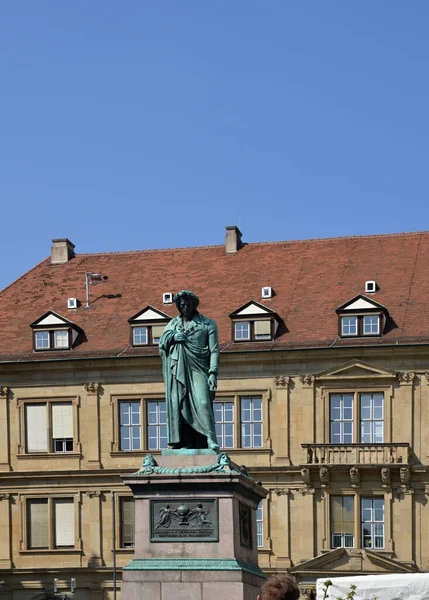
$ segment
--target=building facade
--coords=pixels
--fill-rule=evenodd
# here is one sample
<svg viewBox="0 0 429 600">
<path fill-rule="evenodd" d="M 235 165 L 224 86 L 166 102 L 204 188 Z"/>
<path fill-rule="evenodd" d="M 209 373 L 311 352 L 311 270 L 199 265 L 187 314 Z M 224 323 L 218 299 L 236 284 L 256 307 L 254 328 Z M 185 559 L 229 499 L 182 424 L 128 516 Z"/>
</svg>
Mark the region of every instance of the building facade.
<svg viewBox="0 0 429 600">
<path fill-rule="evenodd" d="M 221 362 L 214 409 L 219 443 L 237 464 L 246 464 L 252 476 L 270 491 L 258 511 L 258 542 L 261 568 L 267 573 L 295 572 L 304 591 L 312 588 L 317 577 L 352 574 L 426 571 L 429 567 L 429 473 L 429 310 L 429 233 L 252 244 L 243 244 L 237 227 L 228 227 L 224 246 L 133 252 L 79 255 L 68 240 L 53 240 L 52 255 L 0 293 L 0 600 L 31 600 L 74 591 L 77 599 L 112 600 L 120 594 L 121 568 L 133 558 L 134 534 L 133 500 L 120 475 L 136 471 L 148 451 L 156 457 L 166 445 L 164 389 L 157 344 L 165 324 L 175 315 L 174 292 L 190 288 L 200 296 L 200 311 L 218 322 Z"/>
</svg>

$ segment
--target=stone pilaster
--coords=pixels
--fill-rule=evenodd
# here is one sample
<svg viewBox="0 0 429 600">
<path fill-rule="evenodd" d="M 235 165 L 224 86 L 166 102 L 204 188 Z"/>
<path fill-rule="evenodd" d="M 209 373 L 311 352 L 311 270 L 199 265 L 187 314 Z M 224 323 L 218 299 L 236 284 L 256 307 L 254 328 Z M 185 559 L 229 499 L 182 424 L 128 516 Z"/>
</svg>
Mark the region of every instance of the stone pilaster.
<svg viewBox="0 0 429 600">
<path fill-rule="evenodd" d="M 10 534 L 11 530 L 10 511 L 10 493 L 0 493 L 0 569 L 10 569 L 12 565 L 11 562 L 11 553 Z"/>
<path fill-rule="evenodd" d="M 102 567 L 102 543 L 101 520 L 101 492 L 97 490 L 90 490 L 86 492 L 83 507 L 83 522 L 85 525 L 84 534 L 84 548 L 87 559 L 87 566 L 93 568 Z"/>
<path fill-rule="evenodd" d="M 9 388 L 5 386 L 0 386 L 0 471 L 10 471 L 11 469 L 10 461 L 9 438 L 9 428 L 8 424 L 9 416 Z"/>
<path fill-rule="evenodd" d="M 84 442 L 87 449 L 85 453 L 86 461 L 89 468 L 101 468 L 100 445 L 100 421 L 99 398 L 100 384 L 91 382 L 93 383 L 87 383 L 83 386 L 87 396 L 84 409 L 81 414 L 85 413 L 83 422 L 87 424 L 87 428 L 85 432 L 85 438 Z"/>
<path fill-rule="evenodd" d="M 289 449 L 290 439 L 289 431 L 290 409 L 290 395 L 291 377 L 283 375 L 279 375 L 274 378 L 276 389 L 277 418 L 276 422 L 277 430 L 277 436 L 276 461 L 289 465 L 290 463 L 290 453 Z"/>
</svg>

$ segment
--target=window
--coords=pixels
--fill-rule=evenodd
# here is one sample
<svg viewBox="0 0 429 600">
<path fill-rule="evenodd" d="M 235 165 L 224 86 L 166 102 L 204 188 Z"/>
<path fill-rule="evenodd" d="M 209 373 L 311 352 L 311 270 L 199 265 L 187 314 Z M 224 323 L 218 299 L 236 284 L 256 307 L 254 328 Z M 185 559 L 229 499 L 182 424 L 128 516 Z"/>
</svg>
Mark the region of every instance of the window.
<svg viewBox="0 0 429 600">
<path fill-rule="evenodd" d="M 383 394 L 378 393 L 376 394 L 360 394 L 360 401 L 361 423 L 361 443 L 383 443 L 384 437 L 384 398 Z"/>
<path fill-rule="evenodd" d="M 343 337 L 356 336 L 354 337 L 363 336 L 376 336 L 380 335 L 380 314 L 373 314 L 371 315 L 364 315 L 342 316 L 341 319 L 341 330 L 340 335 Z"/>
<path fill-rule="evenodd" d="M 260 340 L 269 340 L 273 338 L 272 323 L 272 319 L 264 319 L 266 320 L 236 321 L 234 323 L 234 341 L 247 341 L 251 340 L 255 341 Z"/>
<path fill-rule="evenodd" d="M 256 396 L 239 396 L 220 398 L 218 396 L 214 403 L 214 415 L 216 427 L 216 433 L 219 446 L 226 449 L 239 448 L 263 448 L 263 395 Z"/>
<path fill-rule="evenodd" d="M 167 437 L 166 414 L 166 405 L 165 401 L 150 400 L 146 402 L 147 410 L 147 436 L 148 442 L 147 446 L 149 450 L 159 450 L 167 447 Z"/>
<path fill-rule="evenodd" d="M 26 453 L 49 452 L 59 453 L 68 452 L 73 452 L 74 448 L 73 423 L 73 406 L 72 402 L 43 402 L 39 403 L 25 403 L 25 421 Z M 51 433 L 51 438 L 49 442 L 49 433 Z"/>
<path fill-rule="evenodd" d="M 70 339 L 69 330 L 45 330 L 41 331 L 34 331 L 34 346 L 35 350 L 45 350 L 68 349 L 70 348 Z"/>
<path fill-rule="evenodd" d="M 134 346 L 147 345 L 158 345 L 164 329 L 165 328 L 165 324 L 161 325 L 154 325 L 136 326 L 132 326 L 132 343 Z"/>
<path fill-rule="evenodd" d="M 354 548 L 354 496 L 331 496 L 331 548 L 337 548 L 341 547 L 348 548 Z"/>
<path fill-rule="evenodd" d="M 133 548 L 135 545 L 135 503 L 133 497 L 122 497 L 120 500 L 120 548 Z"/>
<path fill-rule="evenodd" d="M 261 501 L 258 506 L 256 512 L 256 521 L 257 543 L 257 547 L 261 549 L 264 545 L 263 530 L 263 501 Z"/>
<path fill-rule="evenodd" d="M 35 550 L 50 549 L 69 549 L 75 547 L 74 514 L 74 498 L 33 498 L 27 500 L 27 548 Z"/>
<path fill-rule="evenodd" d="M 235 340 L 249 340 L 250 338 L 250 322 L 246 321 L 241 321 L 243 322 L 236 322 L 234 325 L 235 336 Z"/>
<path fill-rule="evenodd" d="M 242 433 L 241 440 L 243 448 L 251 448 L 262 447 L 262 399 L 259 397 L 241 397 L 241 425 Z"/>
<path fill-rule="evenodd" d="M 353 443 L 353 395 L 341 394 L 331 394 L 331 443 L 336 444 Z"/>
<path fill-rule="evenodd" d="M 148 328 L 146 327 L 133 327 L 132 332 L 133 330 L 133 345 L 144 345 L 148 344 Z"/>
<path fill-rule="evenodd" d="M 330 444 L 350 444 L 354 443 L 371 444 L 379 444 L 384 443 L 384 395 L 381 391 L 377 393 L 330 394 Z M 355 422 L 359 422 L 359 427 L 354 427 Z M 357 438 L 357 431 L 359 431 L 359 438 Z"/>
<path fill-rule="evenodd" d="M 234 448 L 234 402 L 231 401 L 214 402 L 214 412 L 216 427 L 216 434 L 218 443 L 221 448 Z"/>
<path fill-rule="evenodd" d="M 167 440 L 166 407 L 165 400 L 153 399 L 138 399 L 134 400 L 119 400 L 118 404 L 119 420 L 119 450 L 123 451 L 156 450 L 167 448 Z"/>
<path fill-rule="evenodd" d="M 361 498 L 361 522 L 362 548 L 384 549 L 384 498 Z"/>
<path fill-rule="evenodd" d="M 140 401 L 122 401 L 119 403 L 120 413 L 120 430 L 121 450 L 141 450 L 141 429 L 140 406 Z"/>
</svg>

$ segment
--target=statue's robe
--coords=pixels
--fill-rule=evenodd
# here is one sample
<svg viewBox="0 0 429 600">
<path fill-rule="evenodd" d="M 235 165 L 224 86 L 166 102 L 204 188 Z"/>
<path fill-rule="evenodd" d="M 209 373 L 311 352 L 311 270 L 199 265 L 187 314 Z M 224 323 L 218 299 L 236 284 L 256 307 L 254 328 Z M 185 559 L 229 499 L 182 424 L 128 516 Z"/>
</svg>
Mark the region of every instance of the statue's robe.
<svg viewBox="0 0 429 600">
<path fill-rule="evenodd" d="M 213 373 L 217 374 L 219 359 L 217 328 L 216 323 L 197 312 L 191 320 L 184 327 L 181 315 L 170 321 L 166 327 L 160 340 L 159 346 L 163 364 L 163 374 L 165 386 L 167 417 L 167 431 L 168 443 L 197 448 L 207 447 L 207 439 L 216 441 L 215 425 L 212 402 L 215 394 L 209 390 L 208 383 L 209 374 Z M 185 334 L 186 340 L 175 344 L 173 340 L 175 332 L 181 332 Z M 193 432 L 197 432 L 205 438 L 198 436 L 193 436 Z M 188 426 L 192 428 L 190 432 Z"/>
</svg>

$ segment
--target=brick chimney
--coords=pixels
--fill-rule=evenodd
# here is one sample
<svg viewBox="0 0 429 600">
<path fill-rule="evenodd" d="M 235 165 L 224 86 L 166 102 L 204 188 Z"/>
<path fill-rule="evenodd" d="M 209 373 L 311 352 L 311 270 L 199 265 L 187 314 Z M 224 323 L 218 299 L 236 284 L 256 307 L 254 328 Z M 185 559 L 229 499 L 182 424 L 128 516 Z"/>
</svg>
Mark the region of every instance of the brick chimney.
<svg viewBox="0 0 429 600">
<path fill-rule="evenodd" d="M 66 263 L 75 256 L 74 250 L 75 246 L 69 239 L 65 238 L 59 239 L 51 239 L 53 244 L 51 248 L 51 264 L 59 264 Z"/>
<path fill-rule="evenodd" d="M 242 245 L 241 236 L 242 238 L 242 234 L 237 226 L 226 226 L 225 247 L 225 253 L 235 253 L 239 250 Z"/>
</svg>

